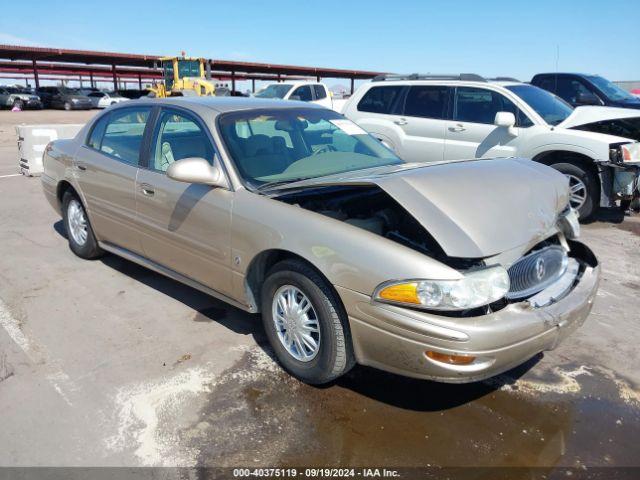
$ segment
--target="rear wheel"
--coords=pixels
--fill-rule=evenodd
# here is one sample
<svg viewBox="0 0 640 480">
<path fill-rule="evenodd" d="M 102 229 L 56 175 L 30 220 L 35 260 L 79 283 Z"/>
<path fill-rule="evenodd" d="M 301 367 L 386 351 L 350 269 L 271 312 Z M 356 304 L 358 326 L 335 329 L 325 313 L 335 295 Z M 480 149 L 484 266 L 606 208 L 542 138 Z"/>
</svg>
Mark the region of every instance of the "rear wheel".
<svg viewBox="0 0 640 480">
<path fill-rule="evenodd" d="M 562 173 L 568 178 L 570 191 L 570 203 L 573 208 L 577 210 L 581 221 L 589 220 L 597 210 L 600 191 L 597 176 L 578 162 L 566 161 L 566 162 L 551 164 L 550 166 Z"/>
<path fill-rule="evenodd" d="M 85 259 L 92 259 L 103 255 L 104 251 L 99 247 L 83 205 L 78 197 L 70 191 L 66 191 L 63 196 L 62 208 L 64 225 L 66 230 L 70 249 L 78 256 Z"/>
<path fill-rule="evenodd" d="M 347 372 L 355 364 L 347 318 L 339 298 L 328 283 L 312 268 L 301 261 L 287 260 L 276 265 L 269 273 L 262 287 L 262 316 L 266 335 L 281 365 L 291 374 L 304 382 L 312 384 L 323 384 L 331 381 Z"/>
</svg>

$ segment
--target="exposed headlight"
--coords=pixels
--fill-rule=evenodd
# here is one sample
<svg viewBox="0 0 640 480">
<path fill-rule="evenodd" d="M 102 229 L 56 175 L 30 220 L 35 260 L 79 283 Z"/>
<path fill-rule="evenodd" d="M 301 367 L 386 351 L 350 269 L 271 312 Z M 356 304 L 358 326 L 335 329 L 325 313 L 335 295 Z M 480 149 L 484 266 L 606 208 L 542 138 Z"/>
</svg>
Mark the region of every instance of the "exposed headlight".
<svg viewBox="0 0 640 480">
<path fill-rule="evenodd" d="M 610 146 L 610 160 L 616 163 L 640 163 L 640 142 L 632 142 L 634 143 L 620 144 L 615 144 Z"/>
<path fill-rule="evenodd" d="M 508 272 L 502 266 L 495 266 L 466 273 L 460 280 L 414 280 L 386 282 L 378 287 L 373 295 L 376 300 L 383 302 L 409 305 L 432 310 L 465 310 L 489 304 L 504 297 L 509 290 L 510 286 Z"/>
<path fill-rule="evenodd" d="M 80 100 L 76 98 L 72 98 L 71 101 L 72 103 L 76 103 Z"/>
</svg>

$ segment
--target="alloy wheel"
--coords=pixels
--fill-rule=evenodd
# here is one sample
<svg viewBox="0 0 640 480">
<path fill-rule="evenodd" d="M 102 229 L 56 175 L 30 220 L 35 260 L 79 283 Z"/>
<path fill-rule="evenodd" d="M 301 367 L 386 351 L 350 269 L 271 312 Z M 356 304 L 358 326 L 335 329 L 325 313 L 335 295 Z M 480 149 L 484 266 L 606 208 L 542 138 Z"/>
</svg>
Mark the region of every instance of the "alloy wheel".
<svg viewBox="0 0 640 480">
<path fill-rule="evenodd" d="M 584 182 L 578 177 L 574 175 L 570 174 L 564 174 L 569 179 L 570 195 L 570 204 L 575 210 L 579 210 L 584 204 L 587 198 L 587 188 Z"/>
<path fill-rule="evenodd" d="M 84 210 L 79 202 L 75 198 L 69 202 L 67 212 L 69 232 L 75 242 L 80 246 L 82 246 L 86 243 L 88 235 L 87 225 L 87 221 Z"/>
<path fill-rule="evenodd" d="M 282 345 L 291 356 L 300 362 L 308 362 L 314 359 L 320 350 L 320 327 L 317 313 L 308 297 L 297 287 L 290 285 L 284 285 L 277 290 L 274 296 L 272 304 L 272 316 L 278 338 Z"/>
</svg>

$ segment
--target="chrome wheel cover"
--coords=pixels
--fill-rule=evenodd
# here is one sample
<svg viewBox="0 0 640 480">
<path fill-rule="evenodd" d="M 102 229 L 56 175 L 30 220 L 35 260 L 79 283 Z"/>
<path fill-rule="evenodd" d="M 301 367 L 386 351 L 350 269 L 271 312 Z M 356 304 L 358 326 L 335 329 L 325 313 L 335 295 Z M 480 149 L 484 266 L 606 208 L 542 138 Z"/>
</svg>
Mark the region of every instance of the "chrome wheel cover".
<svg viewBox="0 0 640 480">
<path fill-rule="evenodd" d="M 320 344 L 320 329 L 318 316 L 311 302 L 301 290 L 291 285 L 284 285 L 277 290 L 272 301 L 272 316 L 278 339 L 290 355 L 297 360 L 303 362 L 308 362 L 314 359 L 319 352 Z"/>
<path fill-rule="evenodd" d="M 570 197 L 570 204 L 575 210 L 579 210 L 584 204 L 586 200 L 587 196 L 587 188 L 585 184 L 579 177 L 569 174 L 564 175 L 569 179 Z"/>
<path fill-rule="evenodd" d="M 74 241 L 79 245 L 82 246 L 86 243 L 88 235 L 87 226 L 87 221 L 84 210 L 79 202 L 75 198 L 68 203 L 67 213 L 69 232 Z"/>
</svg>

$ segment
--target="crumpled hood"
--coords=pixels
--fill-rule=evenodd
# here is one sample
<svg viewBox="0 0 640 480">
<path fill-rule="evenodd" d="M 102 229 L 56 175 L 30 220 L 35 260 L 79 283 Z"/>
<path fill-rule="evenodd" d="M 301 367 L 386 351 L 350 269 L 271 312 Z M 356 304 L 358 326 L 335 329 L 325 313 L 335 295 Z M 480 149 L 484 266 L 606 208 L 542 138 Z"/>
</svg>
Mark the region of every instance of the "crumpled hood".
<svg viewBox="0 0 640 480">
<path fill-rule="evenodd" d="M 375 170 L 366 177 L 358 172 L 295 183 L 290 186 L 304 185 L 375 184 L 391 196 L 423 225 L 439 244 L 448 256 L 466 258 L 490 257 L 526 245 L 532 245 L 544 239 L 554 227 L 558 214 L 569 204 L 568 181 L 565 176 L 546 166 L 526 159 L 510 158 L 506 159 L 487 159 L 430 164 L 406 164 L 399 166 L 386 167 L 386 171 Z"/>
<path fill-rule="evenodd" d="M 633 109 L 597 106 L 582 106 L 574 109 L 571 115 L 558 125 L 559 128 L 570 128 L 606 120 L 640 117 L 640 112 Z"/>
</svg>

